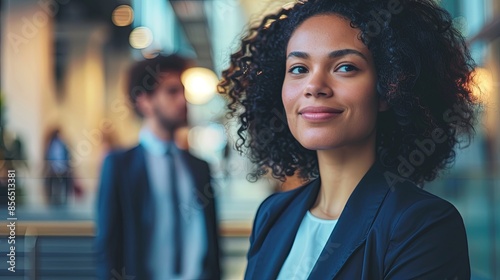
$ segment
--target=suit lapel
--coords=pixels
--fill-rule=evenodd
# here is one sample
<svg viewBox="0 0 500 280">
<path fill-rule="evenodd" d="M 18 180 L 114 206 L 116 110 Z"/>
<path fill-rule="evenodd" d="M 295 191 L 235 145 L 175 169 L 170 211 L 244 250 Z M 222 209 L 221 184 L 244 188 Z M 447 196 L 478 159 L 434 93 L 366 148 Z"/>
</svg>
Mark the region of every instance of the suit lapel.
<svg viewBox="0 0 500 280">
<path fill-rule="evenodd" d="M 183 151 L 180 153 L 188 169 L 189 174 L 192 179 L 193 187 L 193 193 L 196 197 L 198 205 L 194 205 L 193 207 L 201 207 L 204 215 L 204 220 L 208 231 L 211 231 L 211 226 L 215 223 L 214 216 L 211 212 L 213 208 L 213 199 L 215 195 L 214 190 L 210 186 L 210 174 L 207 174 L 208 169 L 207 171 L 206 167 L 200 164 L 199 160 L 195 158 L 186 151 Z"/>
<path fill-rule="evenodd" d="M 137 146 L 132 155 L 130 173 L 130 181 L 125 183 L 131 185 L 133 189 L 130 194 L 134 205 L 134 213 L 137 223 L 143 228 L 144 232 L 148 233 L 152 232 L 155 218 L 154 203 L 149 183 L 145 155 L 145 149 L 140 145 Z"/>
<path fill-rule="evenodd" d="M 304 189 L 291 199 L 284 208 L 279 210 L 279 212 L 269 213 L 272 217 L 269 219 L 275 219 L 279 217 L 274 223 L 272 221 L 268 223 L 271 227 L 262 245 L 263 249 L 258 257 L 257 264 L 255 268 L 255 276 L 251 279 L 276 279 L 287 256 L 293 244 L 297 231 L 306 212 L 315 202 L 320 186 L 319 180 L 315 180 L 303 187 Z"/>
<path fill-rule="evenodd" d="M 125 201 L 130 204 L 125 206 L 129 211 L 127 217 L 130 217 L 130 221 L 133 225 L 134 231 L 131 236 L 136 238 L 129 241 L 136 243 L 133 246 L 138 256 L 143 257 L 149 256 L 151 248 L 151 238 L 153 230 L 155 217 L 154 205 L 148 178 L 145 150 L 141 145 L 137 145 L 123 160 L 123 164 L 128 167 L 123 170 L 125 179 L 123 183 L 124 195 L 128 197 Z M 143 262 L 139 262 L 137 266 L 137 273 L 138 277 L 146 279 L 150 277 L 149 273 Z"/>
<path fill-rule="evenodd" d="M 359 183 L 351 195 L 329 239 L 315 265 L 308 279 L 333 279 L 351 255 L 365 240 L 381 204 L 390 189 L 384 177 L 384 170 L 376 162 L 365 175 Z"/>
</svg>

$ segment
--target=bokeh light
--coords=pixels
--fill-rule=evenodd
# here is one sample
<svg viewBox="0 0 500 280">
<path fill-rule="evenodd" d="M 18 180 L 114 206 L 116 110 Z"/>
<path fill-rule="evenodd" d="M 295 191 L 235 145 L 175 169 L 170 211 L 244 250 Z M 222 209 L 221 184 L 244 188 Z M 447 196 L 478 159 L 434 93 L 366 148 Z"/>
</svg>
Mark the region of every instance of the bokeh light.
<svg viewBox="0 0 500 280">
<path fill-rule="evenodd" d="M 153 36 L 152 32 L 149 28 L 145 27 L 136 27 L 131 33 L 129 37 L 129 42 L 132 47 L 138 49 L 142 49 L 146 48 L 152 44 L 153 40 Z"/>
<path fill-rule="evenodd" d="M 144 58 L 148 59 L 152 59 L 160 55 L 161 51 L 161 50 L 146 48 L 144 49 L 142 49 L 141 52 Z"/>
<path fill-rule="evenodd" d="M 489 102 L 490 95 L 493 89 L 493 76 L 490 70 L 485 68 L 478 67 L 474 70 L 473 79 L 474 83 L 473 92 L 472 92 L 475 97 L 482 102 Z"/>
<path fill-rule="evenodd" d="M 112 15 L 112 20 L 115 25 L 121 27 L 130 25 L 133 21 L 134 17 L 134 13 L 132 7 L 128 5 L 120 5 L 113 10 Z"/>
<path fill-rule="evenodd" d="M 190 129 L 188 134 L 188 138 L 189 146 L 196 150 L 206 154 L 205 156 L 209 157 L 212 153 L 221 151 L 225 146 L 227 142 L 224 126 L 220 124 L 215 123 L 211 123 L 205 126 L 196 126 Z"/>
<path fill-rule="evenodd" d="M 183 83 L 185 87 L 185 93 L 186 99 L 189 103 L 198 105 L 206 103 L 212 99 L 215 94 L 217 89 L 218 79 L 216 74 L 212 70 L 205 68 L 199 67 L 195 67 L 189 69 L 184 72 L 181 78 Z"/>
</svg>

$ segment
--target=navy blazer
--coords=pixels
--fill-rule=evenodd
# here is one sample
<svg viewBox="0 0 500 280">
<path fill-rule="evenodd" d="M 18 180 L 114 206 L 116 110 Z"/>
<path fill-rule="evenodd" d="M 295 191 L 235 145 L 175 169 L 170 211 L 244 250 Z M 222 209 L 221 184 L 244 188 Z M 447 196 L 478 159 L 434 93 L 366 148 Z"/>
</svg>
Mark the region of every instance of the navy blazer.
<svg viewBox="0 0 500 280">
<path fill-rule="evenodd" d="M 470 279 L 470 268 L 466 235 L 462 218 L 454 206 L 448 202 L 425 191 L 409 182 L 398 183 L 391 188 L 390 174 L 378 164 L 374 164 L 361 180 L 351 195 L 308 279 Z M 320 188 L 320 181 L 317 179 L 297 189 L 271 195 L 262 203 L 257 212 L 250 240 L 251 245 L 247 255 L 248 263 L 244 279 L 276 279 L 291 248 L 303 217 L 315 202 Z"/>
<path fill-rule="evenodd" d="M 103 163 L 98 199 L 96 246 L 97 251 L 98 271 L 99 279 L 124 278 L 134 275 L 136 279 L 146 280 L 151 278 L 146 268 L 146 261 L 149 251 L 155 213 L 153 200 L 149 185 L 145 161 L 144 148 L 139 145 L 132 149 L 127 151 L 114 152 L 108 155 Z M 203 209 L 206 224 L 207 240 L 207 254 L 204 261 L 203 271 L 207 273 L 206 279 L 220 279 L 218 230 L 213 191 L 210 185 L 210 173 L 207 163 L 196 158 L 186 152 L 181 152 L 193 176 L 199 200 Z"/>
</svg>

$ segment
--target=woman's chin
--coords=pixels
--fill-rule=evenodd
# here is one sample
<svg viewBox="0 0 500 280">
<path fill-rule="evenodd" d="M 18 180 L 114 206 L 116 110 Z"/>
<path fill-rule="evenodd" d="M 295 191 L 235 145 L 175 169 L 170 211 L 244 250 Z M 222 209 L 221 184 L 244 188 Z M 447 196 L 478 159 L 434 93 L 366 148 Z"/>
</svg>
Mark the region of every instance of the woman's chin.
<svg viewBox="0 0 500 280">
<path fill-rule="evenodd" d="M 339 146 L 339 143 L 334 142 L 336 141 L 331 141 L 330 139 L 320 138 L 315 137 L 314 139 L 307 139 L 299 140 L 299 143 L 305 148 L 309 150 L 326 150 L 333 149 Z"/>
</svg>

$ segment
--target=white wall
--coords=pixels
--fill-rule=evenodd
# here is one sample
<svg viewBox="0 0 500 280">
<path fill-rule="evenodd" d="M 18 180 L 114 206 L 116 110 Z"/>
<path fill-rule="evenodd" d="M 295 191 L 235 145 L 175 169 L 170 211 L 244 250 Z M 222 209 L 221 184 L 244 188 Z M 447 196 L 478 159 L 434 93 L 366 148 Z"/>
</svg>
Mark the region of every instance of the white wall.
<svg viewBox="0 0 500 280">
<path fill-rule="evenodd" d="M 43 158 L 42 145 L 42 136 L 45 130 L 58 116 L 59 112 L 55 107 L 55 100 L 53 80 L 53 66 L 51 58 L 53 51 L 52 14 L 46 11 L 33 0 L 22 0 L 20 1 L 7 1 L 4 6 L 2 28 L 2 44 L 1 49 L 2 61 L 1 68 L 2 90 L 5 100 L 7 129 L 18 134 L 24 144 L 25 152 L 28 156 L 29 174 L 18 173 L 18 177 L 24 177 L 24 184 L 31 195 L 26 199 L 31 203 L 37 203 L 41 186 L 41 170 Z"/>
</svg>

